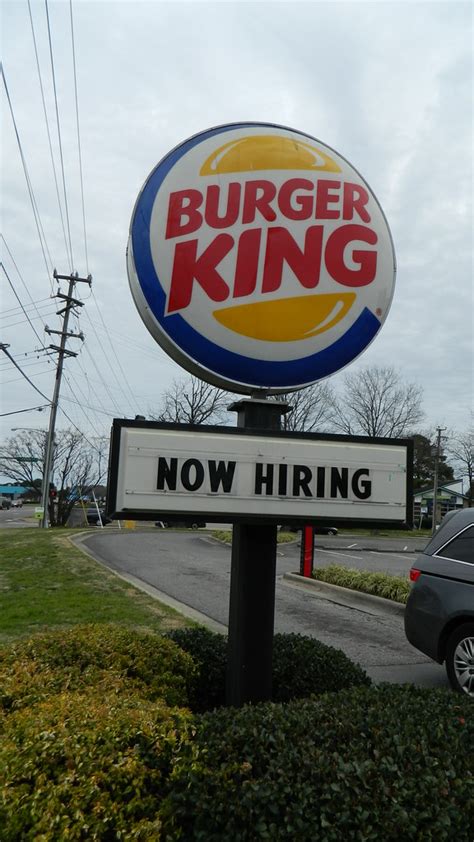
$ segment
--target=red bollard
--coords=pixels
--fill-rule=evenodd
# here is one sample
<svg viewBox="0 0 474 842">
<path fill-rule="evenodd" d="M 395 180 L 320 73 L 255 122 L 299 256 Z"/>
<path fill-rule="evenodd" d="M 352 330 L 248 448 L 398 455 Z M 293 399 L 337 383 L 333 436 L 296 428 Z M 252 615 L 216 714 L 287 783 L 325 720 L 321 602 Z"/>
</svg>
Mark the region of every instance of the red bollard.
<svg viewBox="0 0 474 842">
<path fill-rule="evenodd" d="M 304 577 L 311 578 L 314 564 L 314 527 L 309 525 L 305 525 L 302 530 L 301 546 L 300 565 L 300 574 Z"/>
</svg>

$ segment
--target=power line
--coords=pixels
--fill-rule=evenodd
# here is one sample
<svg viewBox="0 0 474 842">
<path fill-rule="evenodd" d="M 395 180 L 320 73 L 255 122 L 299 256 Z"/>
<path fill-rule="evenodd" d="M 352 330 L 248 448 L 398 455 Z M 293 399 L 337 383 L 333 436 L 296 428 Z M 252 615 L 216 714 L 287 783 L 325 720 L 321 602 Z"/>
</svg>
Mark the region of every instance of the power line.
<svg viewBox="0 0 474 842">
<path fill-rule="evenodd" d="M 96 338 L 111 372 L 114 376 L 122 393 L 126 403 L 128 403 L 128 398 L 123 390 L 123 387 L 110 363 L 100 338 L 94 326 L 92 325 Z M 85 351 L 90 357 L 99 377 L 104 384 L 104 386 L 113 404 L 115 404 L 119 412 L 121 411 L 116 401 L 109 389 L 108 385 L 104 379 L 97 365 L 95 360 L 87 346 L 85 346 Z"/>
<path fill-rule="evenodd" d="M 4 325 L 2 325 L 2 330 L 6 330 L 13 327 L 23 324 L 28 320 L 31 325 L 31 320 L 26 313 L 27 318 Z M 45 316 L 52 315 L 56 313 L 55 309 L 49 310 L 44 313 L 37 316 L 32 316 L 31 318 L 33 321 L 38 319 L 43 320 Z M 42 341 L 38 336 L 40 342 Z"/>
<path fill-rule="evenodd" d="M 2 76 L 13 125 L 23 167 L 25 177 L 38 235 L 48 277 L 48 281 L 51 285 L 52 292 L 55 293 L 50 279 L 50 274 L 53 267 L 53 262 L 51 258 L 34 193 L 26 162 L 14 114 L 13 109 L 4 71 L 3 64 L 0 63 L 0 69 Z M 48 267 L 46 251 L 50 262 Z"/>
<path fill-rule="evenodd" d="M 22 368 L 18 365 L 12 355 L 8 352 L 6 344 L 0 342 L 0 350 L 2 350 L 11 361 L 21 374 L 34 389 L 38 393 L 50 404 L 49 398 L 39 389 L 36 386 L 27 375 L 23 372 Z"/>
<path fill-rule="evenodd" d="M 45 0 L 45 4 L 47 23 L 49 45 L 54 96 L 59 146 L 64 198 L 67 229 L 70 253 L 70 269 L 73 270 L 74 261 L 71 236 L 66 186 L 64 163 L 61 134 L 57 93 L 53 53 L 50 24 L 48 5 L 48 0 Z"/>
<path fill-rule="evenodd" d="M 79 119 L 78 94 L 76 64 L 75 43 L 72 4 L 72 0 L 70 0 L 70 16 L 71 32 L 72 50 L 75 97 L 75 102 L 76 118 L 79 166 L 81 193 L 82 214 L 84 239 L 86 270 L 89 275 L 88 253 L 85 211 L 84 190 L 81 147 Z"/>
<path fill-rule="evenodd" d="M 101 396 L 97 392 L 93 385 L 95 381 L 99 385 L 104 385 L 102 380 L 101 382 L 92 380 L 89 376 L 86 370 L 82 360 L 82 354 L 80 353 L 77 359 L 79 367 L 81 370 L 86 382 L 89 395 L 88 399 L 90 402 L 90 397 L 92 392 L 93 398 L 96 402 L 101 407 L 104 412 L 106 409 L 102 401 Z"/>
<path fill-rule="evenodd" d="M 28 361 L 23 363 L 23 368 L 29 368 L 36 367 L 40 365 L 44 365 L 45 361 L 44 358 L 33 361 Z M 10 369 L 10 364 L 8 360 L 4 362 L 0 363 L 0 372 Z M 46 362 L 50 362 L 48 359 Z"/>
<path fill-rule="evenodd" d="M 99 409 L 88 404 L 87 399 L 78 384 L 76 380 L 74 380 L 76 389 L 82 394 L 83 402 L 81 402 L 73 398 L 68 398 L 64 397 L 62 399 L 75 404 L 82 408 L 87 420 L 91 425 L 94 428 L 90 418 L 84 410 L 84 409 L 88 409 L 92 412 L 105 415 L 110 418 L 113 418 L 115 414 L 114 411 L 103 409 Z M 72 394 L 75 394 L 67 376 L 65 375 L 66 382 Z"/>
<path fill-rule="evenodd" d="M 32 322 L 23 305 L 18 295 L 7 271 L 4 266 L 3 262 L 0 262 L 0 266 L 3 270 L 9 284 L 26 318 L 35 334 L 41 345 L 43 342 Z"/>
<path fill-rule="evenodd" d="M 51 160 L 58 203 L 64 240 L 66 250 L 67 260 L 71 259 L 69 254 L 61 202 L 59 192 L 59 188 L 54 160 L 51 137 L 45 99 L 41 73 L 38 52 L 31 9 L 30 0 L 28 0 L 28 7 L 35 53 L 38 76 L 40 88 L 47 133 Z"/>
<path fill-rule="evenodd" d="M 3 314 L 0 315 L 0 319 L 15 317 L 23 308 L 28 309 L 37 309 L 38 306 L 40 309 L 50 305 L 51 301 L 51 296 L 46 297 L 38 300 L 31 303 L 27 303 L 22 306 L 24 307 L 14 307 L 3 310 Z"/>
<path fill-rule="evenodd" d="M 6 385 L 10 383 L 13 383 L 21 381 L 22 377 L 18 377 L 8 380 L 2 381 L 2 385 Z M 45 374 L 50 374 L 51 370 L 49 369 L 47 370 L 43 370 L 45 371 L 35 373 L 34 377 L 39 377 Z"/>
<path fill-rule="evenodd" d="M 130 387 L 124 371 L 119 359 L 116 351 L 111 339 L 108 329 L 106 325 L 101 311 L 95 298 L 94 291 L 92 291 L 92 296 L 101 320 L 111 348 L 116 360 L 122 375 L 124 381 L 128 389 L 131 399 L 131 404 L 132 408 L 137 405 L 136 399 Z M 117 377 L 116 376 L 117 382 L 119 382 Z M 124 397 L 126 397 L 124 392 L 123 391 Z M 128 401 L 128 398 L 125 399 Z"/>
<path fill-rule="evenodd" d="M 37 406 L 26 409 L 18 410 L 0 414 L 0 417 L 4 417 L 16 414 L 19 414 L 27 412 L 36 411 L 41 411 L 49 406 L 49 404 L 44 404 L 46 405 Z"/>
</svg>

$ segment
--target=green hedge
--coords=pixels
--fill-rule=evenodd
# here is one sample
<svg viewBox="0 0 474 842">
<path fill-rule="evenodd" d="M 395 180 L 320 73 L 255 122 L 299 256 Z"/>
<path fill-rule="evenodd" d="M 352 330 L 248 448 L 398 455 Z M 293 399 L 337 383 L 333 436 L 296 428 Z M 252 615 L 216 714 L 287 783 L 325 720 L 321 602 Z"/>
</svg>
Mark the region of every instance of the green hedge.
<svg viewBox="0 0 474 842">
<path fill-rule="evenodd" d="M 81 692 L 66 692 L 55 695 L 31 707 L 18 710 L 4 717 L 4 726 L 0 749 L 0 774 L 3 778 L 2 797 L 0 801 L 1 842 L 74 840 L 161 839 L 159 813 L 162 797 L 167 791 L 173 756 L 179 752 L 180 735 L 186 733 L 188 714 L 177 709 L 171 710 L 161 701 L 147 702 L 136 693 L 117 687 L 117 692 L 104 692 L 102 688 L 89 688 Z"/>
<path fill-rule="evenodd" d="M 340 842 L 344 840 L 371 840 L 375 842 L 471 842 L 474 837 L 474 721 L 472 703 L 449 692 L 386 685 L 375 688 L 357 688 L 311 700 L 293 702 L 286 705 L 265 704 L 241 709 L 222 709 L 197 718 L 195 740 L 184 743 L 174 764 L 169 793 L 161 812 L 165 839 L 204 842 L 256 842 L 263 839 L 279 842 Z"/>
<path fill-rule="evenodd" d="M 170 705 L 188 705 L 187 686 L 191 684 L 195 668 L 193 660 L 171 641 L 152 633 L 147 633 L 112 624 L 87 624 L 67 629 L 56 629 L 4 647 L 0 651 L 0 708 L 7 710 L 31 704 L 63 690 L 79 690 L 92 686 L 102 685 L 105 690 L 115 682 L 126 681 L 137 689 L 143 698 L 161 698 Z"/>
<path fill-rule="evenodd" d="M 2 651 L 3 709 L 0 713 L 0 823 L 2 841 L 111 840 L 153 840 L 157 842 L 259 842 L 338 842 L 348 840 L 395 842 L 471 842 L 474 837 L 474 711 L 471 700 L 450 692 L 384 685 L 370 688 L 367 677 L 338 651 L 297 635 L 275 635 L 274 687 L 278 697 L 322 691 L 323 687 L 340 690 L 307 699 L 217 710 L 200 715 L 166 705 L 165 699 L 187 702 L 187 690 L 200 681 L 204 695 L 222 681 L 226 639 L 197 628 L 175 642 L 114 626 L 90 626 L 35 637 Z M 191 649 L 201 668 L 197 671 L 190 656 Z M 360 686 L 340 689 L 351 680 Z M 179 648 L 187 643 L 188 654 Z"/>
<path fill-rule="evenodd" d="M 327 567 L 317 569 L 313 571 L 313 579 L 321 581 L 402 603 L 406 603 L 410 588 L 408 578 L 393 576 L 384 573 L 363 571 L 334 564 Z"/>
<path fill-rule="evenodd" d="M 342 689 L 351 686 L 370 685 L 370 680 L 364 671 L 350 660 L 342 651 L 324 644 L 313 638 L 295 634 L 275 634 L 273 643 L 272 698 L 274 702 L 285 702 L 290 700 Z M 227 662 L 227 638 L 203 628 L 176 629 L 166 635 L 192 657 L 197 667 L 197 673 L 192 676 L 188 691 L 189 705 L 194 712 L 202 712 L 224 705 Z"/>
</svg>

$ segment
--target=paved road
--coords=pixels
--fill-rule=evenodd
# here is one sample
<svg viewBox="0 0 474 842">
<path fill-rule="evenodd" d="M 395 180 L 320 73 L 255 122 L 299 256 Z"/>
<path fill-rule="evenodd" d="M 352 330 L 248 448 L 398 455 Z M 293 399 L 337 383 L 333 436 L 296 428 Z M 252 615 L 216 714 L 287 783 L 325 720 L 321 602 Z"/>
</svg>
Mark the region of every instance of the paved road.
<svg viewBox="0 0 474 842">
<path fill-rule="evenodd" d="M 34 506 L 24 506 L 20 508 L 11 508 L 7 510 L 0 509 L 0 528 L 23 528 L 26 526 L 33 526 L 37 525 L 38 521 L 34 519 Z"/>
<path fill-rule="evenodd" d="M 279 546 L 277 560 L 275 631 L 296 632 L 317 637 L 322 642 L 340 648 L 353 660 L 361 664 L 375 680 L 408 681 L 427 686 L 447 686 L 444 669 L 430 661 L 410 646 L 404 636 L 402 616 L 386 615 L 377 610 L 368 608 L 349 608 L 335 603 L 297 585 L 290 584 L 282 578 L 284 572 L 293 572 L 298 569 L 299 550 L 296 544 Z M 157 589 L 160 593 L 196 610 L 224 627 L 228 621 L 230 570 L 230 548 L 217 543 L 205 533 L 184 533 L 168 531 L 118 532 L 98 530 L 85 539 L 86 546 L 108 566 L 146 588 Z M 409 569 L 414 556 L 395 560 L 387 553 L 379 555 L 356 553 L 350 563 L 364 560 L 364 564 L 394 564 L 398 572 Z M 323 563 L 333 561 L 335 551 L 327 550 Z"/>
</svg>

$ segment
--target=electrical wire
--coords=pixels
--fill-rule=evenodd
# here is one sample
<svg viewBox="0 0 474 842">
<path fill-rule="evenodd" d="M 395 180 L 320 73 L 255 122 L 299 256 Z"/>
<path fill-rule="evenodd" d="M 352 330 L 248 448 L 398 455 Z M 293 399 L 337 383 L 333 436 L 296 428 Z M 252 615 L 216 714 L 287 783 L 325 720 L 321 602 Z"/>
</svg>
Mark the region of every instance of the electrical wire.
<svg viewBox="0 0 474 842">
<path fill-rule="evenodd" d="M 113 354 L 119 367 L 121 373 L 123 378 L 123 381 L 126 385 L 131 398 L 131 404 L 132 408 L 137 406 L 137 401 L 130 387 L 124 371 L 118 356 L 115 348 L 112 342 L 110 335 L 97 301 L 94 294 L 94 292 L 92 289 L 92 294 L 93 300 L 96 305 L 101 321 L 107 337 Z M 116 378 L 118 383 L 118 378 Z"/>
<path fill-rule="evenodd" d="M 51 33 L 48 4 L 48 0 L 45 0 L 45 6 L 47 23 L 49 46 L 55 106 L 60 157 L 64 198 L 66 220 L 66 224 L 68 236 L 70 255 L 70 271 L 73 271 L 74 262 L 70 226 L 65 174 L 60 122 L 54 63 Z"/>
<path fill-rule="evenodd" d="M 54 178 L 56 192 L 66 252 L 67 260 L 71 260 L 68 250 L 63 212 L 60 198 L 58 181 L 54 159 L 51 136 L 47 112 L 41 73 L 34 27 L 31 9 L 30 0 L 28 0 L 28 7 L 32 33 L 39 83 L 48 139 L 50 155 Z"/>
<path fill-rule="evenodd" d="M 72 53 L 74 80 L 75 102 L 77 135 L 79 166 L 81 193 L 82 217 L 83 225 L 84 241 L 86 268 L 87 275 L 89 273 L 88 252 L 86 226 L 85 206 L 84 195 L 84 189 L 80 132 L 77 79 L 75 41 L 72 4 L 72 0 L 70 0 L 70 21 L 71 31 Z"/>
<path fill-rule="evenodd" d="M 116 372 L 112 366 L 99 335 L 95 327 L 91 321 L 87 310 L 85 314 L 90 323 L 98 343 L 113 377 L 114 377 L 120 390 L 121 390 L 125 403 L 125 404 L 129 403 L 129 399 L 124 390 L 123 385 L 120 381 Z M 117 403 L 111 394 L 108 387 L 95 363 L 92 356 L 91 356 L 99 376 L 103 381 L 108 394 L 114 404 Z M 136 404 L 135 399 L 132 400 L 132 409 Z M 90 354 L 89 349 L 85 347 L 86 352 Z"/>
<path fill-rule="evenodd" d="M 36 367 L 40 365 L 44 365 L 44 358 L 36 361 L 28 361 L 22 364 L 22 368 L 29 368 Z M 0 373 L 10 369 L 10 364 L 9 360 L 4 362 L 0 363 Z M 47 362 L 51 362 L 48 359 Z"/>
<path fill-rule="evenodd" d="M 22 163 L 27 186 L 41 248 L 49 282 L 53 293 L 54 293 L 51 276 L 53 267 L 53 262 L 49 250 L 36 201 L 23 150 L 15 118 L 12 104 L 6 80 L 4 68 L 2 63 L 0 63 L 0 69 L 2 76 L 13 125 Z M 49 259 L 49 267 L 48 264 L 48 257 Z"/>
<path fill-rule="evenodd" d="M 73 398 L 63 396 L 63 400 L 77 405 L 81 408 L 89 409 L 92 412 L 104 415 L 111 419 L 115 417 L 116 413 L 112 411 L 99 409 L 88 404 L 85 398 L 83 403 Z M 98 436 L 97 430 L 95 430 L 90 418 L 84 410 L 84 415 Z M 71 385 L 66 378 L 66 381 L 71 392 L 74 393 Z M 77 382 L 76 387 L 77 389 Z"/>
<path fill-rule="evenodd" d="M 43 320 L 45 316 L 52 315 L 56 314 L 56 309 L 46 311 L 46 312 L 38 316 L 32 316 L 30 320 L 27 315 L 27 319 L 23 319 L 15 322 L 4 325 L 2 325 L 2 329 L 5 330 L 23 324 L 28 320 L 31 325 L 31 320 L 36 320 L 38 319 Z M 38 336 L 40 342 L 42 341 Z"/>
<path fill-rule="evenodd" d="M 25 309 L 17 293 L 3 262 L 0 262 L 0 266 L 2 269 L 13 292 L 26 318 L 37 338 L 41 345 L 44 344 Z"/>
<path fill-rule="evenodd" d="M 17 364 L 12 356 L 8 351 L 4 344 L 0 344 L 0 348 L 10 359 L 23 376 L 35 390 L 37 392 L 47 401 L 48 401 L 47 406 L 51 406 L 51 402 L 45 394 L 39 390 L 27 375 L 22 371 L 21 367 Z M 72 425 L 88 443 L 93 449 L 100 453 L 101 452 L 88 438 L 72 420 L 66 411 L 58 403 L 58 407 Z"/>
<path fill-rule="evenodd" d="M 48 401 L 48 405 L 51 405 L 51 402 L 47 396 L 39 389 L 36 386 L 28 376 L 23 371 L 9 352 L 4 344 L 0 343 L 0 350 L 2 350 L 11 361 L 21 374 L 27 381 L 35 390 L 39 394 L 47 401 Z"/>
<path fill-rule="evenodd" d="M 32 308 L 36 309 L 37 307 L 41 308 L 49 305 L 51 301 L 51 296 L 46 297 L 38 300 L 31 303 L 26 303 L 24 306 L 25 309 L 29 309 Z M 3 310 L 3 314 L 0 314 L 0 319 L 15 317 L 24 308 L 22 307 L 13 307 Z"/>
<path fill-rule="evenodd" d="M 82 359 L 82 355 L 80 352 L 77 358 L 78 365 L 85 379 L 89 395 L 88 399 L 90 403 L 91 397 L 91 393 L 95 403 L 101 407 L 103 411 L 106 411 L 106 408 L 102 402 L 101 395 L 97 393 L 96 389 L 94 387 L 93 382 L 103 386 L 103 381 L 92 381 L 87 372 Z"/>
<path fill-rule="evenodd" d="M 41 411 L 49 406 L 49 404 L 44 404 L 46 405 L 37 406 L 26 409 L 18 410 L 0 414 L 0 417 L 4 417 L 16 414 L 20 414 L 26 412 L 37 411 Z"/>
<path fill-rule="evenodd" d="M 116 407 L 116 411 L 120 413 L 120 408 L 117 402 L 114 397 L 111 393 L 107 383 L 103 377 L 94 358 L 86 344 L 84 344 L 84 350 L 88 355 L 96 371 L 99 378 L 103 384 L 106 391 L 112 403 Z"/>
</svg>

